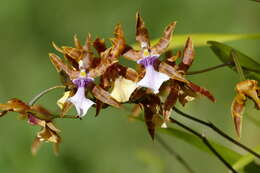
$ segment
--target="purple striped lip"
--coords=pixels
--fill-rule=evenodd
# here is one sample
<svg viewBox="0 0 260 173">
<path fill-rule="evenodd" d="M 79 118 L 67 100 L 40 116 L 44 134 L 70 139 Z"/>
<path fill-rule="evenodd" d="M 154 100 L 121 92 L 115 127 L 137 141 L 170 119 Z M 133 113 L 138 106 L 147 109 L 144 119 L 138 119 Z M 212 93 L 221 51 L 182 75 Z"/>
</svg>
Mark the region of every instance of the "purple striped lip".
<svg viewBox="0 0 260 173">
<path fill-rule="evenodd" d="M 150 65 L 154 65 L 155 62 L 158 58 L 158 56 L 148 56 L 150 57 L 143 58 L 137 61 L 138 64 L 142 64 L 145 68 L 146 67 Z"/>
<path fill-rule="evenodd" d="M 80 77 L 78 78 L 73 80 L 73 82 L 76 86 L 77 84 L 77 87 L 84 87 L 91 83 L 92 81 L 93 83 L 93 79 L 92 78 L 84 77 Z"/>
</svg>

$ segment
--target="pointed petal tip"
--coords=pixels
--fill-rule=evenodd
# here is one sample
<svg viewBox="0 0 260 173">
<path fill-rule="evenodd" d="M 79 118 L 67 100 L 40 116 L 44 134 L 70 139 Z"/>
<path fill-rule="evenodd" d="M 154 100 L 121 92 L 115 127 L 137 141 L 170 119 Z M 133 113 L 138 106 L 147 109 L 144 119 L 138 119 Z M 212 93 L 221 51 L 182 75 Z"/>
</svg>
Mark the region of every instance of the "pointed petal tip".
<svg viewBox="0 0 260 173">
<path fill-rule="evenodd" d="M 235 127 L 236 133 L 239 138 L 241 137 L 241 132 L 242 128 L 241 124 L 242 126 L 242 118 L 239 116 L 234 116 L 233 118 Z"/>
</svg>

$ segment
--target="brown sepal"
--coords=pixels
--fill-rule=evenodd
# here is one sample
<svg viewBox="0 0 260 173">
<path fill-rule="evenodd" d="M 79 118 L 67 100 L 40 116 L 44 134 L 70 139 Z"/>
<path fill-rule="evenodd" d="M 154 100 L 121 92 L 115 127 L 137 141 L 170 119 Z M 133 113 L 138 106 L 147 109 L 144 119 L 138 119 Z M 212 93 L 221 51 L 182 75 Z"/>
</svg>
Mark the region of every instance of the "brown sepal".
<svg viewBox="0 0 260 173">
<path fill-rule="evenodd" d="M 172 34 L 175 28 L 176 24 L 176 22 L 173 22 L 171 23 L 165 28 L 163 36 L 162 36 L 158 42 L 159 43 L 157 43 L 153 46 L 152 46 L 151 50 L 152 54 L 159 54 L 159 55 L 165 52 L 169 45 L 172 37 Z"/>
<path fill-rule="evenodd" d="M 93 87 L 92 92 L 95 97 L 99 100 L 102 101 L 102 102 L 115 107 L 120 108 L 121 108 L 121 104 L 119 103 L 114 99 L 110 96 L 109 92 L 106 91 L 99 86 L 98 87 L 97 85 Z"/>
<path fill-rule="evenodd" d="M 189 37 L 186 42 L 185 47 L 183 53 L 183 55 L 181 63 L 179 64 L 178 71 L 183 71 L 181 72 L 186 73 L 192 64 L 195 56 L 195 53 L 192 41 L 190 37 Z"/>
<path fill-rule="evenodd" d="M 136 14 L 136 40 L 141 44 L 139 45 L 143 48 L 148 48 L 150 47 L 150 43 L 149 34 L 147 28 L 146 28 L 143 20 L 138 11 Z M 142 46 L 146 45 L 145 46 L 145 47 Z"/>
<path fill-rule="evenodd" d="M 67 65 L 65 65 L 61 59 L 56 55 L 52 53 L 50 53 L 49 56 L 52 63 L 55 67 L 58 72 L 62 71 L 62 70 L 69 76 L 71 80 L 77 78 L 79 76 L 79 72 L 74 70 Z"/>
<path fill-rule="evenodd" d="M 172 79 L 174 79 L 181 82 L 188 83 L 190 82 L 184 78 L 175 68 L 168 64 L 164 62 L 160 62 L 158 69 L 158 71 L 163 73 L 167 75 Z"/>
<path fill-rule="evenodd" d="M 212 94 L 206 89 L 195 84 L 191 82 L 189 82 L 188 85 L 192 90 L 205 96 L 213 102 L 216 102 L 216 100 Z"/>
</svg>

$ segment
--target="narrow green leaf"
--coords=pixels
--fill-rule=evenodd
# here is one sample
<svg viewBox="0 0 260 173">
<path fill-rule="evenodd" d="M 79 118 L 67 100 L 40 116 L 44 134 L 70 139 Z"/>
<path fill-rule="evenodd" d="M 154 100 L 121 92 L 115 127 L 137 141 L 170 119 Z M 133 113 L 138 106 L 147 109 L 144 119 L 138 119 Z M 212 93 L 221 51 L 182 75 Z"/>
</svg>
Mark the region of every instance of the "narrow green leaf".
<svg viewBox="0 0 260 173">
<path fill-rule="evenodd" d="M 239 160 L 235 162 L 232 166 L 235 170 L 240 170 L 252 162 L 253 162 L 255 157 L 251 154 L 247 154 L 243 156 L 239 159 Z M 260 153 L 260 146 L 257 146 L 254 150 L 255 152 Z"/>
<path fill-rule="evenodd" d="M 233 59 L 231 55 L 230 57 L 232 50 L 236 54 L 240 64 L 242 67 L 246 77 L 251 79 L 255 79 L 260 81 L 260 73 L 256 72 L 260 70 L 260 63 L 259 63 L 253 59 L 237 50 L 229 46 L 222 43 L 220 43 L 216 41 L 208 41 L 208 43 L 210 46 L 210 47 L 212 50 L 220 60 L 224 63 L 233 62 Z M 229 66 L 235 71 L 236 71 L 236 68 L 233 66 Z"/>
<path fill-rule="evenodd" d="M 186 142 L 203 151 L 208 153 L 212 154 L 212 153 L 201 140 L 197 137 L 191 134 L 185 132 L 178 129 L 172 128 L 168 128 L 164 129 L 161 129 L 158 131 L 178 138 Z M 242 157 L 242 155 L 227 147 L 214 141 L 210 140 L 209 140 L 213 147 L 231 164 L 234 164 L 238 159 Z"/>
<path fill-rule="evenodd" d="M 184 47 L 186 41 L 188 37 L 191 37 L 195 46 L 198 47 L 203 46 L 207 46 L 207 41 L 209 40 L 213 40 L 221 42 L 225 42 L 237 40 L 260 39 L 260 34 L 214 34 L 210 33 L 206 34 L 204 33 L 200 33 L 202 34 L 185 34 L 173 35 L 173 38 L 168 48 L 169 50 L 175 48 L 180 48 Z M 151 41 L 152 46 L 153 45 L 158 42 L 159 39 L 155 39 Z M 135 49 L 139 49 L 139 45 L 138 44 L 134 44 L 133 46 Z"/>
</svg>

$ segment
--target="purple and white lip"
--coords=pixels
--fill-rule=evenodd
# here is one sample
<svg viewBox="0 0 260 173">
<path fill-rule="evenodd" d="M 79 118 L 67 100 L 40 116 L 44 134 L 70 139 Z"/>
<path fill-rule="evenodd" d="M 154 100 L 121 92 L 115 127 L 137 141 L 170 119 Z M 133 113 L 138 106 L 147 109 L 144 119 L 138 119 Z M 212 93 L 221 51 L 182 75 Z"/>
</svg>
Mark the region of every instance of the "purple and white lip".
<svg viewBox="0 0 260 173">
<path fill-rule="evenodd" d="M 94 104 L 95 104 L 94 102 L 86 98 L 85 93 L 85 87 L 86 87 L 91 83 L 93 82 L 93 79 L 88 77 L 84 77 L 80 76 L 79 78 L 73 80 L 73 82 L 77 87 L 78 88 L 76 94 L 73 96 L 67 99 L 67 101 L 71 102 L 74 105 L 79 116 L 82 117 L 86 115 L 89 108 Z"/>
<path fill-rule="evenodd" d="M 159 93 L 159 90 L 163 82 L 164 82 L 170 79 L 167 75 L 162 73 L 155 70 L 153 64 L 154 66 L 154 62 L 155 63 L 159 56 L 150 56 L 143 58 L 137 61 L 138 64 L 142 64 L 145 68 L 146 72 L 144 77 L 136 84 L 139 85 L 139 86 L 151 89 L 154 93 L 155 94 Z"/>
</svg>

